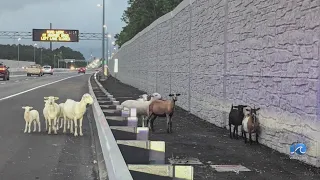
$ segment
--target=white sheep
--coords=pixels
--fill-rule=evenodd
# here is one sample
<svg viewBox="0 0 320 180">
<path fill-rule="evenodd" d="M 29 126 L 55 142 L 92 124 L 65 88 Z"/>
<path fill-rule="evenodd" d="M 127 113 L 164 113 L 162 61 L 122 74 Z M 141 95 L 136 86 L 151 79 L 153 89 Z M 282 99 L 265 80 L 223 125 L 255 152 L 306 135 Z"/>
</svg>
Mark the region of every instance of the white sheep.
<svg viewBox="0 0 320 180">
<path fill-rule="evenodd" d="M 80 136 L 83 136 L 82 127 L 83 116 L 86 111 L 86 108 L 89 103 L 89 105 L 93 104 L 93 99 L 91 95 L 87 93 L 83 95 L 80 102 L 75 101 L 71 99 L 67 99 L 65 103 L 64 104 L 63 109 L 64 115 L 64 119 L 68 119 L 73 120 L 75 130 L 73 133 L 73 125 L 71 121 L 71 127 L 70 132 L 75 134 L 74 135 L 74 136 L 78 136 L 77 129 L 78 125 L 77 121 L 79 118 L 79 132 Z M 64 128 L 63 133 L 66 133 L 66 121 L 64 121 Z"/>
<path fill-rule="evenodd" d="M 57 135 L 57 120 L 60 113 L 60 109 L 59 105 L 54 102 L 60 98 L 58 97 L 51 96 L 47 97 L 44 97 L 45 101 L 45 106 L 43 110 L 43 114 L 45 119 L 46 125 L 46 130 L 48 130 L 48 134 L 51 134 L 51 130 L 53 130 L 55 135 L 56 133 Z M 53 127 L 52 124 L 52 120 L 53 122 Z M 47 125 L 48 123 L 49 127 Z"/>
<path fill-rule="evenodd" d="M 147 101 L 148 99 L 148 95 L 147 94 L 143 94 L 142 96 L 141 94 L 137 100 L 138 101 Z"/>
<path fill-rule="evenodd" d="M 161 95 L 158 93 L 154 93 L 151 95 L 151 99 L 148 101 L 131 100 L 127 100 L 120 104 L 123 109 L 129 108 L 128 109 L 132 108 L 136 108 L 138 118 L 139 117 L 141 117 L 142 121 L 142 127 L 145 127 L 145 119 L 147 115 L 148 117 L 149 111 L 149 106 L 151 102 L 155 100 L 159 100 L 162 99 Z"/>
<path fill-rule="evenodd" d="M 33 121 L 34 127 L 33 132 L 37 131 L 36 130 L 36 125 L 38 125 L 38 132 L 41 132 L 41 127 L 39 113 L 37 110 L 30 110 L 34 108 L 29 106 L 25 106 L 21 108 L 25 110 L 24 114 L 25 124 L 25 128 L 24 133 L 26 133 L 28 128 L 28 133 L 32 132 L 31 131 L 31 125 Z"/>
<path fill-rule="evenodd" d="M 59 105 L 60 109 L 60 111 L 57 121 L 57 128 L 58 130 L 62 128 L 64 123 L 65 118 L 64 120 L 63 109 L 63 107 L 64 103 L 60 103 Z M 68 122 L 68 130 L 70 127 L 70 121 L 66 121 Z M 60 123 L 60 128 L 59 126 Z"/>
</svg>

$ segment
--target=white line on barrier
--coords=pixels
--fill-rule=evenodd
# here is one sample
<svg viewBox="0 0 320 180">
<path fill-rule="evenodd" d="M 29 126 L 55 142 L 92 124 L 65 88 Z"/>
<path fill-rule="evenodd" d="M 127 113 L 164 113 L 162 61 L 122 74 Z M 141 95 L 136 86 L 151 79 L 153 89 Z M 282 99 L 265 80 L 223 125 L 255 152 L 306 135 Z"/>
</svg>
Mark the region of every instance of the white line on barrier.
<svg viewBox="0 0 320 180">
<path fill-rule="evenodd" d="M 42 87 L 43 87 L 59 82 L 63 81 L 67 79 L 73 78 L 79 76 L 83 76 L 81 75 L 74 75 L 76 76 L 72 76 L 65 78 L 52 82 L 42 85 L 26 90 L 12 95 L 2 98 L 0 100 L 1 101 L 17 96 L 31 91 L 38 89 Z"/>
</svg>

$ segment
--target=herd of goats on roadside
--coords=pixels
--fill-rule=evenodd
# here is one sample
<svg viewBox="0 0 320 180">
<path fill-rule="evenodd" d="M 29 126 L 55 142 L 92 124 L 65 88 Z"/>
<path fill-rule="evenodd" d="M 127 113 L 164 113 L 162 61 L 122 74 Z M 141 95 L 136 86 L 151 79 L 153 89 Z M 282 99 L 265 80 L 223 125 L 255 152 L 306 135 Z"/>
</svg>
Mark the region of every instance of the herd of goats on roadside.
<svg viewBox="0 0 320 180">
<path fill-rule="evenodd" d="M 46 126 L 46 130 L 50 135 L 52 131 L 56 134 L 59 129 L 63 127 L 63 133 L 66 133 L 66 129 L 70 129 L 70 133 L 78 137 L 78 119 L 79 121 L 79 135 L 83 137 L 82 126 L 83 117 L 86 111 L 86 107 L 93 104 L 93 98 L 89 93 L 84 94 L 79 102 L 71 99 L 67 99 L 66 102 L 58 104 L 54 102 L 60 98 L 54 96 L 44 97 L 44 105 L 43 114 Z M 142 126 L 145 127 L 145 123 L 154 133 L 154 128 L 153 124 L 155 119 L 158 117 L 166 117 L 167 121 L 167 133 L 172 133 L 172 118 L 175 108 L 175 103 L 180 95 L 179 93 L 168 94 L 171 100 L 163 100 L 161 95 L 158 93 L 154 93 L 150 95 L 144 94 L 139 96 L 139 99 L 123 101 L 119 108 L 124 110 L 128 110 L 135 107 L 138 118 L 142 119 Z M 241 133 L 246 143 L 247 142 L 246 133 L 248 133 L 250 144 L 252 143 L 252 133 L 256 133 L 256 141 L 258 144 L 259 125 L 257 117 L 257 112 L 261 108 L 252 108 L 246 109 L 247 105 L 240 105 L 236 106 L 232 105 L 229 115 L 229 128 L 230 138 L 238 138 L 238 126 L 241 126 Z M 36 127 L 38 124 L 38 131 L 41 132 L 41 126 L 39 112 L 30 106 L 23 106 L 24 111 L 25 127 L 24 132 L 31 133 L 31 124 L 34 123 L 33 133 L 36 131 Z M 235 125 L 231 134 L 231 125 Z M 60 120 L 60 126 L 58 125 Z M 72 128 L 74 123 L 74 129 Z"/>
<path fill-rule="evenodd" d="M 172 100 L 162 100 L 160 93 L 154 93 L 151 95 L 144 94 L 139 96 L 139 99 L 133 100 L 127 100 L 122 103 L 120 108 L 136 108 L 137 114 L 142 120 L 142 126 L 145 127 L 145 122 L 154 133 L 154 128 L 153 124 L 155 119 L 158 117 L 166 117 L 167 121 L 167 133 L 172 133 L 172 117 L 174 113 L 176 98 L 181 95 L 174 93 L 169 95 Z M 238 139 L 238 126 L 242 126 L 242 135 L 246 144 L 247 140 L 246 133 L 250 134 L 249 135 L 249 139 L 251 145 L 252 143 L 252 133 L 256 133 L 256 142 L 258 143 L 259 124 L 257 117 L 257 112 L 261 108 L 250 107 L 246 105 L 240 105 L 236 106 L 232 105 L 229 115 L 229 126 L 230 138 L 234 137 Z M 231 125 L 234 125 L 233 132 L 231 134 Z"/>
</svg>

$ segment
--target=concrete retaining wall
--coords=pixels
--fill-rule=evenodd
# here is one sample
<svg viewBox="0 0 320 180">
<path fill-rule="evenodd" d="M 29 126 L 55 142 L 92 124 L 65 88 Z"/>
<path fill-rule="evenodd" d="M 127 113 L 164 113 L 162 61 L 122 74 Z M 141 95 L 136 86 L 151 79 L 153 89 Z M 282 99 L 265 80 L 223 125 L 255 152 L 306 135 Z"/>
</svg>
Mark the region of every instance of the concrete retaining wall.
<svg viewBox="0 0 320 180">
<path fill-rule="evenodd" d="M 119 59 L 119 72 L 116 77 L 123 82 L 150 93 L 158 92 L 166 96 L 171 92 L 183 93 L 177 104 L 181 107 L 206 120 L 222 128 L 227 126 L 227 114 L 230 110 L 231 104 L 247 104 L 261 108 L 259 116 L 262 129 L 260 142 L 281 152 L 289 154 L 289 145 L 294 142 L 304 142 L 308 148 L 307 155 L 293 157 L 313 165 L 320 166 L 320 147 L 319 92 L 319 61 L 320 23 L 319 19 L 320 9 L 319 1 L 309 0 L 298 0 L 294 1 L 280 0 L 271 1 L 203 0 L 185 0 L 176 9 L 160 18 L 124 45 L 113 57 Z M 110 68 L 113 72 L 114 61 L 110 60 Z"/>
</svg>

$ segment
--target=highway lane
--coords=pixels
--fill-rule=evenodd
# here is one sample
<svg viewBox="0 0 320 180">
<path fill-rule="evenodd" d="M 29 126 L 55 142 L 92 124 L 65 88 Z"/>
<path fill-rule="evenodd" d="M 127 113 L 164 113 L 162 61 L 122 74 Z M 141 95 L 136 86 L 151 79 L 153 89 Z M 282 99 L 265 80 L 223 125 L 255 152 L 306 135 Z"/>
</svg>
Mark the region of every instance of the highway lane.
<svg viewBox="0 0 320 180">
<path fill-rule="evenodd" d="M 52 82 L 65 78 L 78 75 L 78 74 L 74 72 L 70 72 L 68 73 L 62 73 L 51 75 L 45 75 L 41 77 L 35 76 L 30 76 L 32 77 L 25 76 L 13 77 L 8 81 L 0 81 L 0 99 L 10 95 L 14 94 L 39 86 Z"/>
<path fill-rule="evenodd" d="M 26 72 L 24 71 L 18 71 L 16 72 L 10 72 L 11 77 L 20 76 L 26 76 Z M 70 71 L 60 70 L 56 70 L 55 69 L 54 74 L 65 73 L 74 72 L 78 72 L 76 71 Z"/>
<path fill-rule="evenodd" d="M 25 91 L 29 88 L 42 85 L 76 75 L 78 76 L 49 85 L 6 99 L 0 101 L 0 140 L 1 144 L 0 149 L 0 179 L 8 180 L 19 179 L 30 180 L 34 179 L 49 180 L 58 180 L 62 179 L 79 180 L 92 180 L 96 179 L 96 175 L 95 168 L 91 137 L 91 130 L 87 116 L 84 117 L 83 126 L 84 137 L 75 137 L 70 134 L 63 134 L 61 129 L 57 135 L 48 135 L 45 131 L 45 126 L 42 114 L 42 110 L 44 106 L 43 97 L 52 95 L 59 97 L 58 103 L 65 102 L 68 97 L 75 100 L 80 100 L 82 95 L 88 92 L 87 81 L 90 75 L 79 75 L 76 73 L 67 73 L 60 76 L 54 76 L 42 77 L 28 80 L 28 83 L 21 81 L 21 83 L 11 83 L 4 86 L 0 86 L 0 95 L 2 99 L 6 96 Z M 25 123 L 23 117 L 24 110 L 21 107 L 27 105 L 32 106 L 40 112 L 42 130 L 41 134 L 37 132 L 29 134 L 23 133 Z"/>
</svg>

